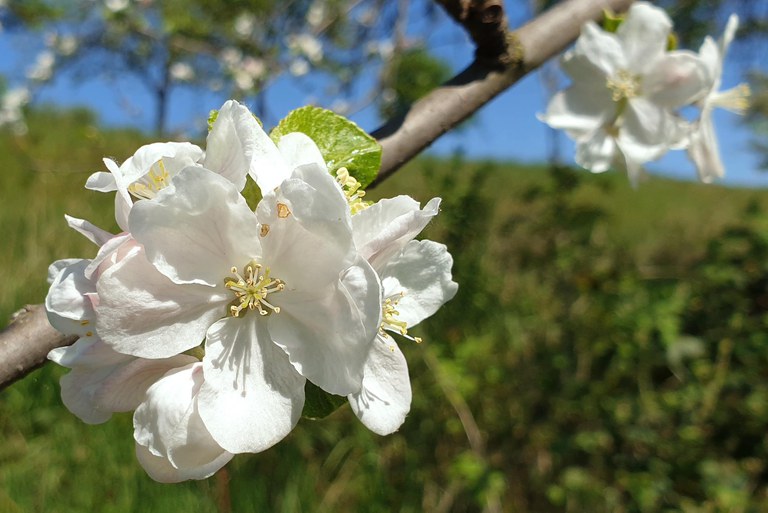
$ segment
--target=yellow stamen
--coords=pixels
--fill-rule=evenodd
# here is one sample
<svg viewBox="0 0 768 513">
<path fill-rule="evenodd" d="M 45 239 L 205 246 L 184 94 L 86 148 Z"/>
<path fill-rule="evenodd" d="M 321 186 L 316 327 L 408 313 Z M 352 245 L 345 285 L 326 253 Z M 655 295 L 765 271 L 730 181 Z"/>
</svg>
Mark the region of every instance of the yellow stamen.
<svg viewBox="0 0 768 513">
<path fill-rule="evenodd" d="M 260 228 L 260 235 L 261 237 L 265 237 L 269 232 L 270 230 L 270 226 L 267 224 L 262 224 Z"/>
<path fill-rule="evenodd" d="M 164 165 L 162 159 L 153 164 L 148 173 L 132 184 L 128 188 L 129 192 L 136 197 L 140 199 L 150 199 L 154 198 L 156 194 L 170 183 L 170 176 Z"/>
<path fill-rule="evenodd" d="M 363 210 L 373 203 L 361 199 L 365 196 L 365 191 L 361 190 L 361 183 L 351 176 L 347 168 L 345 167 L 340 167 L 336 172 L 336 181 L 340 184 L 350 206 L 351 213 L 353 215 Z"/>
<path fill-rule="evenodd" d="M 379 329 L 380 334 L 387 336 L 386 330 L 396 332 L 402 336 L 417 343 L 422 343 L 421 337 L 413 337 L 408 334 L 407 323 L 397 318 L 398 314 L 397 306 L 404 295 L 404 291 L 385 299 L 382 308 L 382 322 Z"/>
<path fill-rule="evenodd" d="M 607 88 L 611 90 L 612 94 L 612 101 L 619 102 L 622 100 L 636 98 L 640 93 L 640 77 L 632 74 L 626 70 L 619 70 L 615 77 L 608 78 L 606 84 Z"/>
<path fill-rule="evenodd" d="M 270 277 L 270 269 L 266 268 L 262 275 L 261 264 L 251 261 L 244 269 L 245 278 L 239 274 L 237 267 L 233 266 L 230 270 L 234 277 L 225 278 L 225 287 L 231 290 L 235 295 L 235 299 L 230 306 L 230 314 L 234 317 L 239 317 L 243 310 L 258 310 L 260 315 L 264 316 L 280 312 L 280 307 L 272 304 L 265 299 L 271 293 L 283 291 L 285 287 L 284 281 Z"/>
<path fill-rule="evenodd" d="M 748 84 L 742 83 L 732 89 L 714 94 L 710 102 L 713 106 L 722 108 L 741 115 L 745 114 L 750 105 L 749 99 L 751 95 L 751 90 Z"/>
</svg>

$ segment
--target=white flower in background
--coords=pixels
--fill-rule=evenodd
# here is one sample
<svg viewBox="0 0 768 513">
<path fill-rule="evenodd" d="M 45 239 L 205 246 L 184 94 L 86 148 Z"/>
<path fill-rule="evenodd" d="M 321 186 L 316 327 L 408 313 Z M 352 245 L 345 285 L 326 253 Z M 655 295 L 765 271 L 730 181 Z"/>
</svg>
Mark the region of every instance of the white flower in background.
<svg viewBox="0 0 768 513">
<path fill-rule="evenodd" d="M 289 66 L 289 72 L 294 76 L 299 77 L 307 74 L 310 70 L 310 65 L 304 58 L 293 59 Z"/>
<path fill-rule="evenodd" d="M 254 215 L 232 182 L 199 166 L 185 169 L 151 201 L 138 202 L 131 210 L 128 227 L 142 249 L 128 256 L 102 274 L 98 282 L 97 331 L 104 341 L 118 352 L 142 358 L 168 358 L 199 346 L 205 338 L 205 355 L 202 361 L 203 380 L 192 401 L 206 430 L 220 447 L 231 453 L 263 451 L 287 435 L 299 419 L 303 405 L 306 378 L 331 394 L 346 395 L 360 390 L 365 362 L 381 319 L 380 286 L 374 270 L 354 249 L 347 201 L 322 162 L 291 167 L 276 149 L 259 167 L 266 172 L 279 168 L 294 169 L 290 177 L 279 181 L 272 177 L 260 181 L 270 184 Z M 136 417 L 136 431 L 157 433 L 136 440 L 154 455 L 174 458 L 165 448 L 154 444 L 167 441 L 159 430 Z"/>
<path fill-rule="evenodd" d="M 130 3 L 130 0 L 104 0 L 104 5 L 110 12 L 117 13 L 127 9 Z"/>
<path fill-rule="evenodd" d="M 389 332 L 417 342 L 421 340 L 408 335 L 408 329 L 435 313 L 446 302 L 456 294 L 458 286 L 451 278 L 452 258 L 444 245 L 429 241 L 412 240 L 437 213 L 440 201 L 435 197 L 422 210 L 416 201 L 406 195 L 391 199 L 384 199 L 355 214 L 352 219 L 355 244 L 362 256 L 368 260 L 382 281 L 382 323 L 365 365 L 362 388 L 347 397 L 352 409 L 365 426 L 380 435 L 390 434 L 400 427 L 410 409 L 411 390 L 406 360 Z"/>
<path fill-rule="evenodd" d="M 739 22 L 738 16 L 732 14 L 729 19 L 719 44 L 707 35 L 699 51 L 699 55 L 709 72 L 709 78 L 706 95 L 696 103 L 701 109 L 700 117 L 694 125 L 690 135 L 688 154 L 695 164 L 700 178 L 703 182 L 708 183 L 724 176 L 724 169 L 721 159 L 712 117 L 712 111 L 716 108 L 722 108 L 742 115 L 749 107 L 748 99 L 750 94 L 750 90 L 748 84 L 742 84 L 725 91 L 720 91 L 725 56 L 738 28 Z"/>
<path fill-rule="evenodd" d="M 564 71 L 572 78 L 572 86 L 554 96 L 541 119 L 553 128 L 565 130 L 577 143 L 577 163 L 594 172 L 603 172 L 615 163 L 624 164 L 633 183 L 639 178 L 642 164 L 659 158 L 670 149 L 684 144 L 688 125 L 672 112 L 702 94 L 706 87 L 707 69 L 695 53 L 684 51 L 665 51 L 672 24 L 665 12 L 645 2 L 635 2 L 615 34 L 605 32 L 592 22 L 585 23 L 574 48 L 565 55 L 562 64 Z"/>
<path fill-rule="evenodd" d="M 183 81 L 187 82 L 193 80 L 195 77 L 195 73 L 194 69 L 190 64 L 183 62 L 175 62 L 170 66 L 169 72 L 172 78 L 178 81 Z"/>
<path fill-rule="evenodd" d="M 326 15 L 326 6 L 323 0 L 314 0 L 307 12 L 306 19 L 309 26 L 316 29 L 325 21 Z"/>
<path fill-rule="evenodd" d="M 312 35 L 307 33 L 303 33 L 301 34 L 288 36 L 288 46 L 293 51 L 308 58 L 313 63 L 319 62 L 323 56 L 322 44 L 319 39 Z"/>
<path fill-rule="evenodd" d="M 44 50 L 38 54 L 34 63 L 30 69 L 28 69 L 26 75 L 28 79 L 35 81 L 43 82 L 49 80 L 52 75 L 53 69 L 56 59 L 55 54 L 49 50 Z"/>
<path fill-rule="evenodd" d="M 30 100 L 30 95 L 29 90 L 23 87 L 19 87 L 8 90 L 0 100 L 0 127 L 8 125 L 16 134 L 21 135 L 26 132 L 26 126 L 22 109 Z"/>
<path fill-rule="evenodd" d="M 255 28 L 256 18 L 252 14 L 248 13 L 241 13 L 235 18 L 234 23 L 234 30 L 239 36 L 243 38 L 247 38 L 251 36 Z"/>
</svg>

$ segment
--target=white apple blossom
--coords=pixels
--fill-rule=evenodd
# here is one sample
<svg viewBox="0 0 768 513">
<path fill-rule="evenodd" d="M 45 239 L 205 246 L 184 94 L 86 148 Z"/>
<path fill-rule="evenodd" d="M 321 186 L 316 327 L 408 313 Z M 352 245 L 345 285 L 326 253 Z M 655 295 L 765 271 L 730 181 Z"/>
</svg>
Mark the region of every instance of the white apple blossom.
<svg viewBox="0 0 768 513">
<path fill-rule="evenodd" d="M 444 245 L 429 241 L 412 240 L 437 213 L 440 201 L 435 197 L 422 210 L 416 201 L 406 195 L 383 200 L 360 211 L 352 217 L 355 244 L 363 257 L 369 261 L 382 280 L 382 322 L 365 364 L 362 388 L 347 397 L 352 409 L 365 426 L 380 435 L 390 434 L 400 427 L 409 411 L 412 396 L 406 359 L 388 331 L 420 343 L 420 340 L 408 335 L 408 329 L 434 313 L 456 294 L 458 286 L 451 278 L 452 258 Z"/>
<path fill-rule="evenodd" d="M 109 173 L 96 172 L 87 179 L 86 188 L 103 192 L 117 191 L 115 202 L 116 219 L 121 229 L 127 230 L 127 220 L 134 201 L 153 198 L 185 167 L 197 165 L 216 172 L 231 181 L 240 190 L 244 189 L 248 174 L 265 190 L 274 188 L 298 166 L 309 163 L 325 164 L 314 142 L 302 133 L 286 134 L 277 146 L 267 135 L 248 109 L 237 102 L 229 100 L 220 108 L 207 138 L 205 152 L 197 146 L 186 142 L 153 143 L 143 146 L 120 166 L 111 159 L 103 159 Z"/>
<path fill-rule="evenodd" d="M 572 78 L 572 85 L 554 96 L 541 119 L 552 127 L 565 130 L 577 143 L 577 163 L 594 172 L 603 172 L 616 163 L 625 166 L 633 183 L 639 178 L 644 163 L 658 159 L 670 149 L 682 144 L 687 134 L 687 124 L 672 111 L 689 103 L 704 91 L 707 77 L 706 68 L 696 54 L 686 51 L 665 51 L 672 24 L 664 11 L 646 2 L 635 2 L 615 34 L 604 31 L 591 21 L 585 24 L 574 48 L 565 55 L 562 63 L 564 71 Z"/>
<path fill-rule="evenodd" d="M 322 163 L 292 166 L 276 151 L 262 160 L 264 170 L 293 170 L 284 181 L 260 175 L 256 181 L 278 185 L 266 189 L 255 214 L 229 180 L 201 167 L 187 167 L 150 201 L 138 202 L 131 211 L 128 222 L 131 233 L 142 247 L 102 273 L 98 282 L 97 333 L 116 351 L 142 358 L 167 358 L 195 348 L 205 339 L 205 355 L 202 360 L 203 381 L 195 392 L 195 404 L 204 426 L 218 445 L 229 453 L 260 452 L 282 439 L 298 421 L 303 407 L 306 378 L 331 394 L 346 395 L 361 389 L 363 367 L 381 319 L 380 286 L 374 270 L 354 249 L 347 200 Z M 136 438 L 152 455 L 172 457 L 160 444 L 168 441 L 161 435 Z M 152 429 L 135 416 L 137 433 Z M 302 144 L 301 139 L 288 138 L 285 144 Z"/>
<path fill-rule="evenodd" d="M 701 109 L 700 117 L 695 123 L 691 132 L 688 150 L 688 154 L 695 164 L 700 178 L 703 182 L 708 183 L 724 176 L 724 169 L 721 159 L 712 117 L 712 113 L 715 108 L 723 108 L 742 115 L 749 106 L 748 99 L 750 93 L 749 86 L 743 83 L 726 91 L 720 91 L 725 56 L 738 28 L 739 22 L 738 16 L 734 14 L 730 16 L 723 34 L 719 42 L 715 42 L 711 37 L 707 36 L 700 48 L 699 55 L 709 72 L 706 95 L 696 103 Z"/>
</svg>

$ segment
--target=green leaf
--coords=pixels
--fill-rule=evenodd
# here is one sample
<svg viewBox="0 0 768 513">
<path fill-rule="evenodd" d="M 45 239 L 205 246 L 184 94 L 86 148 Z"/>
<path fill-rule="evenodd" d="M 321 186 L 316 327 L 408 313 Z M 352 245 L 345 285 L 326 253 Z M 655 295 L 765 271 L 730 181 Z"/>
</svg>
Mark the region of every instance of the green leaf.
<svg viewBox="0 0 768 513">
<path fill-rule="evenodd" d="M 309 381 L 307 381 L 305 387 L 305 401 L 302 416 L 311 419 L 320 419 L 325 418 L 347 402 L 345 397 L 329 394 Z"/>
<path fill-rule="evenodd" d="M 331 111 L 313 106 L 306 106 L 290 112 L 271 132 L 270 136 L 276 144 L 283 135 L 294 132 L 302 132 L 314 140 L 327 164 L 330 172 L 334 174 L 340 167 L 346 167 L 351 175 L 365 187 L 374 180 L 380 167 L 382 151 L 378 142 L 353 122 Z"/>
<path fill-rule="evenodd" d="M 603 12 L 604 16 L 602 25 L 604 30 L 611 33 L 615 33 L 620 25 L 623 23 L 625 16 L 616 14 L 609 10 L 605 9 Z"/>
</svg>

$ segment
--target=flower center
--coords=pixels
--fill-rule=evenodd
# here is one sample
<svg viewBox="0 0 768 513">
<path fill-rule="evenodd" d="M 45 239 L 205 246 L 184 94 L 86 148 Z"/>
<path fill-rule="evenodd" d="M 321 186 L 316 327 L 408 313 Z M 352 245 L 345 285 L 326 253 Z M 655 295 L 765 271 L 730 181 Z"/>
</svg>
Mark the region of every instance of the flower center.
<svg viewBox="0 0 768 513">
<path fill-rule="evenodd" d="M 404 295 L 404 291 L 385 299 L 382 308 L 382 315 L 383 319 L 379 329 L 380 334 L 387 335 L 386 331 L 391 331 L 396 332 L 408 339 L 418 343 L 422 342 L 422 338 L 408 335 L 407 328 L 407 323 L 397 318 L 398 314 L 397 306 Z"/>
<path fill-rule="evenodd" d="M 237 267 L 231 267 L 230 272 L 235 276 L 225 278 L 225 287 L 231 290 L 235 295 L 235 299 L 230 305 L 230 312 L 233 317 L 239 317 L 244 310 L 258 310 L 261 316 L 265 316 L 273 312 L 280 313 L 280 307 L 272 305 L 267 299 L 269 294 L 284 291 L 285 285 L 282 280 L 270 278 L 270 268 L 265 268 L 262 274 L 262 264 L 252 261 L 243 268 L 244 277 L 239 274 Z"/>
<path fill-rule="evenodd" d="M 370 206 L 371 202 L 361 200 L 365 195 L 365 191 L 361 190 L 361 183 L 351 176 L 347 168 L 345 167 L 341 167 L 336 172 L 336 181 L 340 184 L 350 206 L 352 216 Z"/>
<path fill-rule="evenodd" d="M 608 78 L 606 85 L 608 89 L 612 91 L 612 101 L 618 102 L 634 98 L 640 94 L 640 77 L 632 74 L 626 70 L 619 70 L 614 77 Z"/>
<path fill-rule="evenodd" d="M 151 166 L 149 172 L 138 180 L 129 186 L 128 190 L 131 194 L 140 199 L 153 199 L 157 193 L 168 185 L 170 181 L 170 176 L 164 165 L 162 158 Z"/>
</svg>

